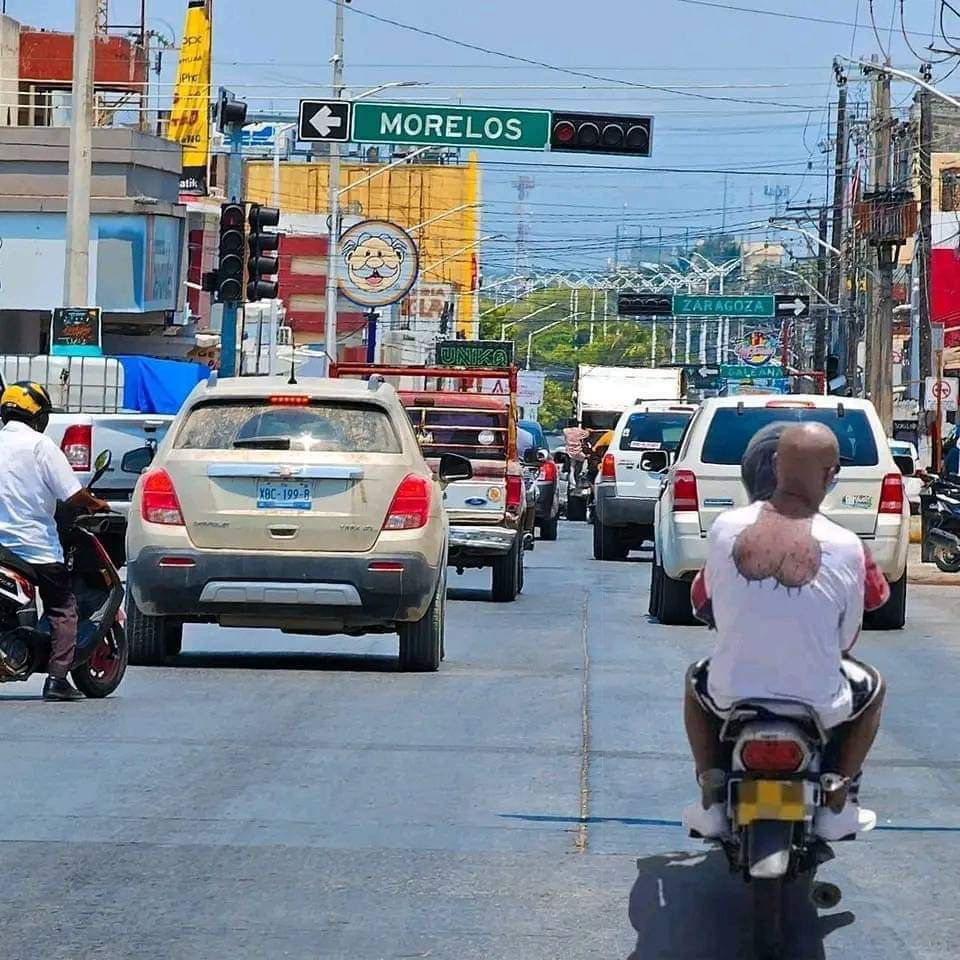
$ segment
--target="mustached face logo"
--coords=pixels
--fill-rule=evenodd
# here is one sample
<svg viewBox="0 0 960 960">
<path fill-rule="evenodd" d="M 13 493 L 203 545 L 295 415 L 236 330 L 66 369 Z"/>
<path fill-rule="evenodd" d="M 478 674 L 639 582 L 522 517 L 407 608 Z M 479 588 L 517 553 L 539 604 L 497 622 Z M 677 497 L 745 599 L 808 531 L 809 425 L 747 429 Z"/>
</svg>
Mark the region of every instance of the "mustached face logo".
<svg viewBox="0 0 960 960">
<path fill-rule="evenodd" d="M 350 278 L 360 290 L 376 291 L 387 288 L 397 281 L 406 252 L 403 244 L 384 236 L 371 236 L 364 234 L 344 252 Z"/>
<path fill-rule="evenodd" d="M 366 306 L 386 305 L 403 298 L 413 284 L 417 271 L 417 254 L 415 245 L 404 231 L 389 222 L 368 221 L 348 230 L 341 242 L 341 252 L 346 270 L 342 285 L 343 292 L 353 301 Z"/>
</svg>

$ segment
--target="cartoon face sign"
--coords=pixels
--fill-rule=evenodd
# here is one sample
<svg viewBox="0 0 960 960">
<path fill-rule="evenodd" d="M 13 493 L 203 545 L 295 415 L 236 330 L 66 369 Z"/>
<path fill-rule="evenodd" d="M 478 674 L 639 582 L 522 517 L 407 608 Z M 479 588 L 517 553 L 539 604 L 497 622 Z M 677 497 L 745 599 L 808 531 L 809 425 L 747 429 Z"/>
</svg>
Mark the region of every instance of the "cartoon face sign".
<svg viewBox="0 0 960 960">
<path fill-rule="evenodd" d="M 346 231 L 341 239 L 340 247 L 346 274 L 341 281 L 341 290 L 352 302 L 371 307 L 386 305 L 402 299 L 412 287 L 418 271 L 418 259 L 416 246 L 408 234 L 396 225 L 385 221 L 367 221 L 358 224 Z"/>
</svg>

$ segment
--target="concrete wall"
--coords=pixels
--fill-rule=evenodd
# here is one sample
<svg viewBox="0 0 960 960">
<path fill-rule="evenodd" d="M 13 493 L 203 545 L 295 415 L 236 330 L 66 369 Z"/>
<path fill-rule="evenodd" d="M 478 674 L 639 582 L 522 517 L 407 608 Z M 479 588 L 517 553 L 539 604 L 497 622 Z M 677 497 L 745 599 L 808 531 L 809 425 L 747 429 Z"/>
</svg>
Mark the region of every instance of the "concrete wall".
<svg viewBox="0 0 960 960">
<path fill-rule="evenodd" d="M 20 24 L 8 16 L 0 15 L 0 127 L 14 127 L 18 125 L 18 107 L 20 40 Z"/>
</svg>

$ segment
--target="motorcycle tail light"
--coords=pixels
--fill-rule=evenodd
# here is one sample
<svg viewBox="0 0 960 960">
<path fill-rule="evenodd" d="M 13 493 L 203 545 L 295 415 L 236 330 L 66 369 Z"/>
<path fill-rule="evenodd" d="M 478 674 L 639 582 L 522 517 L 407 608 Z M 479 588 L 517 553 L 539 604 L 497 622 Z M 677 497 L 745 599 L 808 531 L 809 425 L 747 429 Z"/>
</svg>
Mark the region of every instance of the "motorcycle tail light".
<svg viewBox="0 0 960 960">
<path fill-rule="evenodd" d="M 799 744 L 791 740 L 751 740 L 744 745 L 741 752 L 741 760 L 746 770 L 766 772 L 795 772 L 799 767 L 803 758 L 803 753 Z"/>
</svg>

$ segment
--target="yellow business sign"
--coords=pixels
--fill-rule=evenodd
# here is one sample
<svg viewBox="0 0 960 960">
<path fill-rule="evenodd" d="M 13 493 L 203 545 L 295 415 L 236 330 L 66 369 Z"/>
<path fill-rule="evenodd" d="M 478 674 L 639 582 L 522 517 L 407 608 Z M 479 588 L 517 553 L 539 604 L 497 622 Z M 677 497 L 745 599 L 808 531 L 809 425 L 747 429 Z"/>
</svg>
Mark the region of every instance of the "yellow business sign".
<svg viewBox="0 0 960 960">
<path fill-rule="evenodd" d="M 185 192 L 207 194 L 207 173 L 210 143 L 210 103 L 212 44 L 211 18 L 213 0 L 189 0 L 168 133 L 168 138 L 183 145 L 183 171 L 180 188 Z"/>
</svg>

